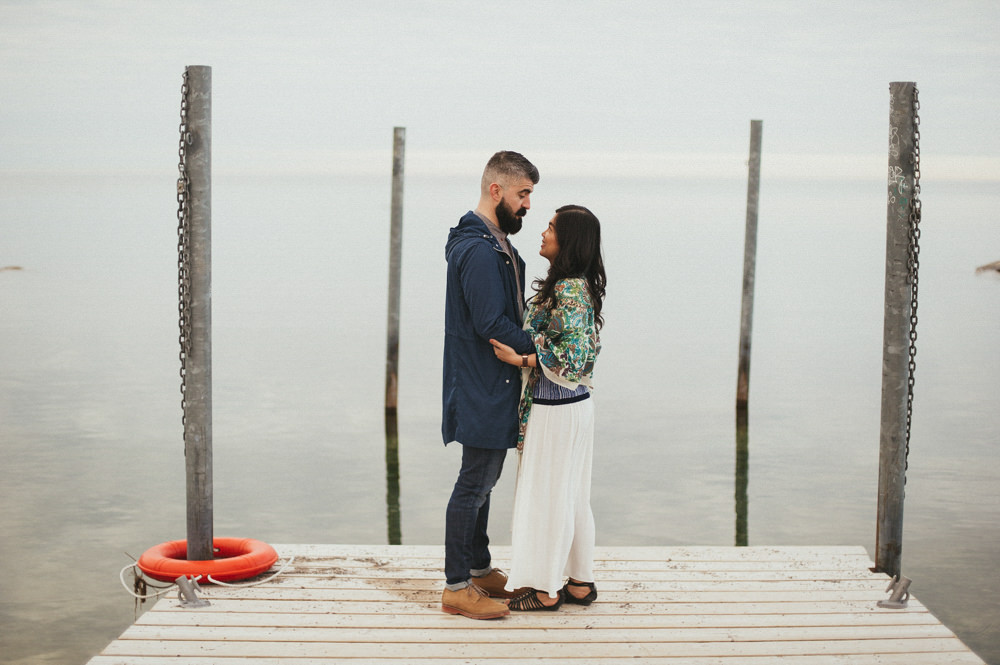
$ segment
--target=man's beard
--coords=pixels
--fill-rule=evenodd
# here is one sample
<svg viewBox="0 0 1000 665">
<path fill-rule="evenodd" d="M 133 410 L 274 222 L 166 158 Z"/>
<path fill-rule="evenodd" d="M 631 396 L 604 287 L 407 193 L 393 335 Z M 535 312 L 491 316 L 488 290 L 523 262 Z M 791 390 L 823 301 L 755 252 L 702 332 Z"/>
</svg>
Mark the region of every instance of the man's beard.
<svg viewBox="0 0 1000 665">
<path fill-rule="evenodd" d="M 504 232 L 511 235 L 515 234 L 520 231 L 522 227 L 523 217 L 527 211 L 524 207 L 520 208 L 516 213 L 507 205 L 505 201 L 501 200 L 496 207 L 495 211 L 498 222 L 498 227 Z"/>
</svg>

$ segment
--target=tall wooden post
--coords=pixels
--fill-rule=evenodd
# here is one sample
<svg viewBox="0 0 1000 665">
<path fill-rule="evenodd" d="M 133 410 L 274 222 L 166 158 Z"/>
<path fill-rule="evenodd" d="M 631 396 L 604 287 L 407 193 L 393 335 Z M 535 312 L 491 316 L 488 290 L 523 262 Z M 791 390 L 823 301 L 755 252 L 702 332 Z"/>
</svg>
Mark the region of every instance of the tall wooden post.
<svg viewBox="0 0 1000 665">
<path fill-rule="evenodd" d="M 757 231 L 760 176 L 762 120 L 751 120 L 751 137 L 748 170 L 748 182 L 742 300 L 737 395 L 736 403 L 738 411 L 747 409 L 749 388 L 750 354 L 755 272 L 756 239 Z"/>
<path fill-rule="evenodd" d="M 385 399 L 386 413 L 395 413 L 397 407 L 399 327 L 400 313 L 401 251 L 402 241 L 402 209 L 405 139 L 405 127 L 394 127 L 393 154 L 392 198 L 391 205 L 387 329 Z"/>
<path fill-rule="evenodd" d="M 398 359 L 401 277 L 402 215 L 405 138 L 405 127 L 394 127 L 393 166 L 390 236 L 386 362 L 385 398 L 387 534 L 389 545 L 401 544 L 401 532 L 397 409 L 398 395 Z"/>
<path fill-rule="evenodd" d="M 185 365 L 185 425 L 184 429 L 187 493 L 187 560 L 208 560 L 213 558 L 212 401 L 211 356 L 211 67 L 192 66 L 187 69 L 187 116 L 186 155 L 189 209 L 189 312 L 191 342 Z"/>
<path fill-rule="evenodd" d="M 915 172 L 912 156 L 914 151 L 914 82 L 892 82 L 890 86 L 890 99 L 886 253 L 879 478 L 875 569 L 890 575 L 899 575 L 901 567 L 902 529 L 906 459 L 906 430 L 908 394 L 912 283 L 909 276 L 910 208 L 914 194 Z"/>
</svg>

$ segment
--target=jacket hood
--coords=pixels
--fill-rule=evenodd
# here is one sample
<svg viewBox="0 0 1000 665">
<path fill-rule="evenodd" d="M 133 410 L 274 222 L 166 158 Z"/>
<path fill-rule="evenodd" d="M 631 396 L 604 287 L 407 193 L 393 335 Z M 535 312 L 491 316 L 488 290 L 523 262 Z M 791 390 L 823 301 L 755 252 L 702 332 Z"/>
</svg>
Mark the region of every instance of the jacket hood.
<svg viewBox="0 0 1000 665">
<path fill-rule="evenodd" d="M 468 211 L 460 220 L 458 225 L 450 229 L 449 235 L 446 244 L 445 251 L 446 259 L 448 259 L 457 246 L 465 241 L 475 239 L 485 239 L 493 245 L 499 250 L 499 245 L 484 223 L 473 211 Z"/>
</svg>

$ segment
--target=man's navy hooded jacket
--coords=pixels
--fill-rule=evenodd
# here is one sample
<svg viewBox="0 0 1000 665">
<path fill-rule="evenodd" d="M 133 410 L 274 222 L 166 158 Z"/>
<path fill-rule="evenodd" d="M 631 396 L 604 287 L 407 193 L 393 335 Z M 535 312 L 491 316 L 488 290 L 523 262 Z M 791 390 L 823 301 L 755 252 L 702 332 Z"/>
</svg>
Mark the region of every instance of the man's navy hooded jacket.
<svg viewBox="0 0 1000 665">
<path fill-rule="evenodd" d="M 521 374 L 518 368 L 498 360 L 489 341 L 493 338 L 512 347 L 519 353 L 534 353 L 533 341 L 522 328 L 519 301 L 523 306 L 524 288 L 515 275 L 524 275 L 525 263 L 514 249 L 514 255 L 519 267 L 516 273 L 509 257 L 481 220 L 471 211 L 463 216 L 457 226 L 451 229 L 445 251 L 448 264 L 443 371 L 443 409 L 442 432 L 444 444 L 454 441 L 477 448 L 504 449 L 516 446 L 518 425 L 517 406 L 520 398 Z"/>
</svg>

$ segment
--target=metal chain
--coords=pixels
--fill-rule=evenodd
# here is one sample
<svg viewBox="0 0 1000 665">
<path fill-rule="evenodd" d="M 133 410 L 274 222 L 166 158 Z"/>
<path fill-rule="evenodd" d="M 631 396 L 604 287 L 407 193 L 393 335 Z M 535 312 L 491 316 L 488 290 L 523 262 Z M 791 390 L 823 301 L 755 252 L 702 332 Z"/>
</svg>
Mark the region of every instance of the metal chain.
<svg viewBox="0 0 1000 665">
<path fill-rule="evenodd" d="M 187 169 L 187 147 L 191 142 L 191 136 L 188 130 L 188 70 L 185 68 L 181 90 L 182 95 L 180 112 L 179 139 L 179 176 L 177 181 L 178 255 L 179 336 L 180 350 L 179 355 L 180 363 L 182 423 L 186 428 L 186 361 L 191 351 L 191 298 L 189 265 L 190 261 L 190 226 L 189 191 L 190 181 Z"/>
<path fill-rule="evenodd" d="M 905 436 L 906 445 L 904 471 L 908 469 L 908 458 L 909 454 L 916 362 L 917 317 L 918 299 L 919 248 L 921 212 L 920 189 L 919 104 L 918 91 L 914 84 L 913 93 L 913 149 L 911 155 L 913 167 L 913 189 L 909 202 L 908 278 L 911 286 L 909 347 Z"/>
</svg>

